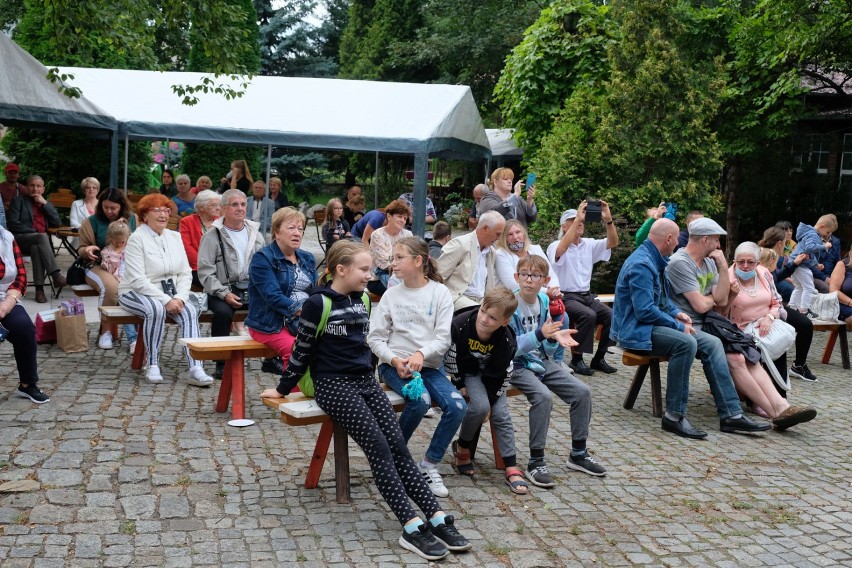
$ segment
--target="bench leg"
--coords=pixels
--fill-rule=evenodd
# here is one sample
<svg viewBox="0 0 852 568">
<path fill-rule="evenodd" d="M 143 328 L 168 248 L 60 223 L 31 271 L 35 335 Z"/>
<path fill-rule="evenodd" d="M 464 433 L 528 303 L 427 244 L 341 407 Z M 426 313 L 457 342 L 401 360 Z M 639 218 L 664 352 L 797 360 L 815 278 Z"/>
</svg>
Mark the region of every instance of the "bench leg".
<svg viewBox="0 0 852 568">
<path fill-rule="evenodd" d="M 226 412 L 231 398 L 232 386 L 232 374 L 233 364 L 230 358 L 226 363 L 221 382 L 215 410 L 217 412 L 222 413 Z"/>
<path fill-rule="evenodd" d="M 495 465 L 496 468 L 501 470 L 505 469 L 505 464 L 498 446 L 497 437 L 494 430 L 493 423 L 489 421 L 492 439 L 493 451 L 494 451 Z"/>
<path fill-rule="evenodd" d="M 661 418 L 663 414 L 663 409 L 661 393 L 661 382 L 659 361 L 655 360 L 650 363 L 652 395 L 652 408 L 653 416 L 657 418 Z"/>
<path fill-rule="evenodd" d="M 305 481 L 305 487 L 309 489 L 313 489 L 317 487 L 323 466 L 326 458 L 333 433 L 334 426 L 330 420 L 321 424 L 322 425 L 316 441 L 315 447 Z"/>
<path fill-rule="evenodd" d="M 823 352 L 822 360 L 822 364 L 829 364 L 830 359 L 836 342 L 839 334 L 836 328 L 831 331 Z"/>
<path fill-rule="evenodd" d="M 140 370 L 143 366 L 143 362 L 146 357 L 146 348 L 144 340 L 144 336 L 140 331 L 141 326 L 137 326 L 137 330 L 138 334 L 136 348 L 133 357 L 131 367 L 135 370 Z"/>
<path fill-rule="evenodd" d="M 649 367 L 648 365 L 640 365 L 634 373 L 634 377 L 626 397 L 623 403 L 623 408 L 628 409 L 628 410 L 633 408 L 637 397 L 648 371 Z"/>
<path fill-rule="evenodd" d="M 230 359 L 231 369 L 231 381 L 232 419 L 243 419 L 245 416 L 245 405 L 244 401 L 245 395 L 244 378 L 245 374 L 244 359 L 244 351 L 234 351 Z"/>
<path fill-rule="evenodd" d="M 350 485 L 350 474 L 348 444 L 348 435 L 344 428 L 335 422 L 333 428 L 335 468 L 336 502 L 340 504 L 347 504 L 351 503 Z"/>
<path fill-rule="evenodd" d="M 847 330 L 844 326 L 838 333 L 840 342 L 842 365 L 843 369 L 848 370 L 850 369 L 850 363 L 848 343 L 848 339 Z"/>
</svg>

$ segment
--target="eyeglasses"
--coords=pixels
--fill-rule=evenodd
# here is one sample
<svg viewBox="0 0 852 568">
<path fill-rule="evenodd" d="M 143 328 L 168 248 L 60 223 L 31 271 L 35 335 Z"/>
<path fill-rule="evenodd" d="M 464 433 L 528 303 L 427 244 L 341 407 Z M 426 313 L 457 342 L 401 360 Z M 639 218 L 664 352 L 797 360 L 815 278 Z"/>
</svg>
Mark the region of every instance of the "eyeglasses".
<svg viewBox="0 0 852 568">
<path fill-rule="evenodd" d="M 520 280 L 530 280 L 533 282 L 537 282 L 541 280 L 544 276 L 540 274 L 522 272 L 517 274 Z"/>
<path fill-rule="evenodd" d="M 743 266 L 750 267 L 755 266 L 759 263 L 758 262 L 753 260 L 736 260 L 735 263 L 739 266 Z"/>
<path fill-rule="evenodd" d="M 392 256 L 388 258 L 388 261 L 392 263 L 397 261 L 397 263 L 401 262 L 406 258 L 415 258 L 419 256 L 420 255 L 414 255 L 410 254 L 406 255 L 397 254 Z"/>
<path fill-rule="evenodd" d="M 148 210 L 150 211 L 148 212 L 153 213 L 156 215 L 166 213 L 166 214 L 170 214 L 171 210 L 170 208 L 152 208 Z"/>
</svg>

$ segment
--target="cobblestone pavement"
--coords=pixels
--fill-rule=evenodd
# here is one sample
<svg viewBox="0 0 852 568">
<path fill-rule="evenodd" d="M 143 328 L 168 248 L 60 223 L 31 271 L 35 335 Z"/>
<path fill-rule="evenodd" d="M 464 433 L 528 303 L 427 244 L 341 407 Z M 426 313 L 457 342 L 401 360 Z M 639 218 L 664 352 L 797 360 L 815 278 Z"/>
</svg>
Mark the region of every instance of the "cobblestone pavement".
<svg viewBox="0 0 852 568">
<path fill-rule="evenodd" d="M 342 566 L 419 564 L 424 561 L 396 545 L 400 529 L 377 492 L 364 456 L 352 443 L 353 504 L 336 505 L 331 463 L 327 464 L 318 489 L 307 490 L 302 485 L 318 426 L 295 428 L 283 424 L 255 397 L 260 389 L 275 384 L 274 376 L 259 372 L 259 360 L 250 361 L 247 376 L 247 413 L 257 424 L 243 429 L 227 426 L 228 416 L 213 411 L 217 390 L 187 386 L 181 353 L 175 346 L 163 353 L 164 384 L 150 385 L 130 365 L 126 347 L 68 355 L 54 346 L 40 347 L 41 384 L 52 400 L 41 407 L 15 396 L 16 376 L 9 366 L 11 347 L 0 345 L 0 441 L 0 481 L 32 479 L 41 483 L 37 491 L 0 495 L 0 563 L 5 568 L 37 566 Z M 707 441 L 688 441 L 663 432 L 650 411 L 650 397 L 644 389 L 634 411 L 621 409 L 631 369 L 588 379 L 595 395 L 590 449 L 610 473 L 602 479 L 567 470 L 570 434 L 567 406 L 556 402 L 549 439 L 549 463 L 559 485 L 553 490 L 534 489 L 527 498 L 511 494 L 493 465 L 486 433 L 477 456 L 480 472 L 473 480 L 454 474 L 448 455 L 440 468 L 451 494 L 443 504 L 474 543 L 472 552 L 453 556 L 446 563 L 477 566 L 617 566 L 634 564 L 676 566 L 852 566 L 852 523 L 850 481 L 850 372 L 841 370 L 837 353 L 829 366 L 811 363 L 820 380 L 815 385 L 796 380 L 792 400 L 819 408 L 817 420 L 786 432 L 753 436 L 721 435 L 703 375 L 693 372 L 690 412 L 692 423 L 710 431 Z M 516 397 L 511 400 L 522 461 L 527 458 L 526 402 Z M 427 418 L 410 443 L 416 457 L 424 452 L 436 420 Z M 811 361 L 820 353 L 825 334 L 817 333 Z M 167 346 L 173 343 L 177 329 L 169 325 Z"/>
</svg>

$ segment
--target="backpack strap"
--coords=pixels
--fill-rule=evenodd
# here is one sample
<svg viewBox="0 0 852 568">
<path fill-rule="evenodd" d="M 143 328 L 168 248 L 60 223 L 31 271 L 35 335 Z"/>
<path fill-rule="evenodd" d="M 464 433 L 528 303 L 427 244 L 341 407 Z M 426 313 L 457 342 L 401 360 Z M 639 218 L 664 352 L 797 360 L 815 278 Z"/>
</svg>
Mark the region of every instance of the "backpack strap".
<svg viewBox="0 0 852 568">
<path fill-rule="evenodd" d="M 371 310 L 371 303 L 369 295 L 369 293 L 365 291 L 362 295 L 362 301 L 366 308 L 368 316 L 369 317 Z"/>
<path fill-rule="evenodd" d="M 321 319 L 315 333 L 315 337 L 319 338 L 322 334 L 323 336 L 327 324 L 331 309 L 331 298 L 323 294 L 322 293 L 323 309 Z"/>
</svg>

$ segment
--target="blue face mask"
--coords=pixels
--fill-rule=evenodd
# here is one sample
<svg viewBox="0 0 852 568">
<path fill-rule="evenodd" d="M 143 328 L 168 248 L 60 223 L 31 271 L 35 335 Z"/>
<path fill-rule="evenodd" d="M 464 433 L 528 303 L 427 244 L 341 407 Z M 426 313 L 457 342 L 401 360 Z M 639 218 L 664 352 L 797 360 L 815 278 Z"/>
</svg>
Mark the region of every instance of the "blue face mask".
<svg viewBox="0 0 852 568">
<path fill-rule="evenodd" d="M 754 278 L 756 274 L 756 270 L 749 271 L 747 272 L 743 271 L 737 267 L 735 269 L 736 276 L 742 280 L 750 280 Z"/>
</svg>

